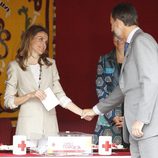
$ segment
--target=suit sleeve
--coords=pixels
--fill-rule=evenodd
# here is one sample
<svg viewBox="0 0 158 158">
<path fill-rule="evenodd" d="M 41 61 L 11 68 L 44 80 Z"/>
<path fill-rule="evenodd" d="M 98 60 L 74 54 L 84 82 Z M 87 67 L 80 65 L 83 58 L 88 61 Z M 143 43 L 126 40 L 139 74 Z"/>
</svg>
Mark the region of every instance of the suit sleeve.
<svg viewBox="0 0 158 158">
<path fill-rule="evenodd" d="M 114 90 L 106 99 L 101 102 L 100 102 L 94 106 L 100 111 L 100 112 L 105 114 L 106 113 L 108 112 L 119 105 L 120 104 L 122 104 L 124 100 L 124 96 L 119 86 L 119 84 Z"/>
<path fill-rule="evenodd" d="M 139 84 L 140 84 L 141 96 L 138 107 L 136 119 L 141 121 L 145 123 L 146 124 L 150 123 L 155 106 L 158 95 L 158 48 L 157 44 L 154 39 L 150 36 L 146 34 L 142 34 L 144 35 L 138 36 L 138 38 L 136 40 L 133 48 L 134 56 L 138 72 Z"/>
</svg>

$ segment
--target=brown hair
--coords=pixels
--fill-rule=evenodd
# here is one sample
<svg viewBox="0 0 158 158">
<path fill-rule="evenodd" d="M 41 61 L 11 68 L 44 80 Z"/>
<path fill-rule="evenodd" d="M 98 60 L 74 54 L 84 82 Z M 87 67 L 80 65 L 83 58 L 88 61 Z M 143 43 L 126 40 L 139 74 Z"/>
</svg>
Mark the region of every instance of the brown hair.
<svg viewBox="0 0 158 158">
<path fill-rule="evenodd" d="M 48 32 L 43 26 L 39 25 L 33 25 L 31 26 L 27 29 L 25 33 L 22 34 L 21 45 L 17 52 L 16 59 L 16 60 L 21 68 L 25 71 L 27 66 L 26 66 L 24 62 L 28 58 L 28 54 L 30 43 L 33 38 L 36 34 L 40 32 L 45 32 L 48 36 Z M 48 51 L 46 50 L 40 57 L 38 61 L 39 64 L 42 65 L 41 61 L 43 61 L 45 65 L 49 66 L 53 64 L 47 59 L 48 55 Z"/>
<path fill-rule="evenodd" d="M 114 20 L 118 19 L 122 21 L 126 26 L 138 25 L 138 16 L 136 10 L 133 5 L 129 3 L 123 3 L 125 2 L 121 3 L 120 3 L 113 8 L 112 13 L 112 17 Z"/>
</svg>

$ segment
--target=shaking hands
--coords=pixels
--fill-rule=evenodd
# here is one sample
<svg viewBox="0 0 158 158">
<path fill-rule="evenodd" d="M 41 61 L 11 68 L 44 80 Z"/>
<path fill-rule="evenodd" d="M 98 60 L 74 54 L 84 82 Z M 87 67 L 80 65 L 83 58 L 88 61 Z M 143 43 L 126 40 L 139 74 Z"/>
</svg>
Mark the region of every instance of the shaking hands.
<svg viewBox="0 0 158 158">
<path fill-rule="evenodd" d="M 97 115 L 94 111 L 93 109 L 83 109 L 81 116 L 81 119 L 84 119 L 88 121 L 91 121 L 94 117 L 95 116 Z M 121 116 L 115 116 L 113 120 L 114 124 L 119 128 L 123 126 L 123 117 Z"/>
<path fill-rule="evenodd" d="M 81 117 L 81 119 L 84 119 L 88 121 L 91 121 L 94 117 L 94 116 L 98 115 L 92 110 L 94 109 L 83 109 Z"/>
</svg>

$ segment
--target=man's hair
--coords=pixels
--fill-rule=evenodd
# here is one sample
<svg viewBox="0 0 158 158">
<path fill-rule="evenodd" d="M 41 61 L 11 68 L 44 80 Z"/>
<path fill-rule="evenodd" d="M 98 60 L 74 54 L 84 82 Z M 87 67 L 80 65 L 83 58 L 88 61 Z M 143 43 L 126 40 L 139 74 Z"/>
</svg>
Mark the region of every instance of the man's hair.
<svg viewBox="0 0 158 158">
<path fill-rule="evenodd" d="M 120 3 L 114 7 L 112 11 L 112 15 L 111 13 L 113 19 L 115 20 L 118 19 L 122 21 L 126 26 L 138 25 L 137 18 L 138 20 L 138 16 L 136 10 L 133 5 L 132 5 L 129 3 Z"/>
</svg>

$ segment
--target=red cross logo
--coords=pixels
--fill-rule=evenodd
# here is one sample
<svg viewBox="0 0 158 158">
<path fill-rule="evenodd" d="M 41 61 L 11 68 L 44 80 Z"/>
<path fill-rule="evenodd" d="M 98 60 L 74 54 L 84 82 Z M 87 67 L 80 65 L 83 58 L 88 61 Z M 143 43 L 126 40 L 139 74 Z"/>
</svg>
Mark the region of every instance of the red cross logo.
<svg viewBox="0 0 158 158">
<path fill-rule="evenodd" d="M 21 141 L 21 144 L 18 144 L 18 148 L 21 148 L 21 152 L 22 150 L 23 152 L 26 147 L 25 141 Z"/>
<path fill-rule="evenodd" d="M 111 148 L 111 144 L 109 144 L 109 141 L 105 141 L 105 144 L 102 144 L 102 148 L 105 148 L 105 151 L 109 151 L 109 148 Z"/>
</svg>

